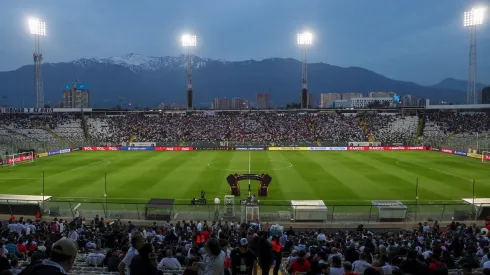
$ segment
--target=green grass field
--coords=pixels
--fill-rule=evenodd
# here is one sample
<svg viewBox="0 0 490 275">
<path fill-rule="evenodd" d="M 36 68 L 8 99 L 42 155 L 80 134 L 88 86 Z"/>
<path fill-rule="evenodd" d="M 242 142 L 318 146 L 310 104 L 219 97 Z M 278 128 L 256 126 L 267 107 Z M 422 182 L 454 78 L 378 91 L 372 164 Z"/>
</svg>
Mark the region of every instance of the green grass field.
<svg viewBox="0 0 490 275">
<path fill-rule="evenodd" d="M 401 200 L 407 203 L 414 202 L 417 178 L 419 183 L 419 198 L 421 203 L 458 202 L 463 198 L 472 198 L 472 179 L 476 181 L 476 197 L 490 197 L 490 165 L 475 159 L 426 151 L 355 152 L 267 151 L 220 151 L 152 152 L 136 151 L 122 152 L 112 151 L 106 152 L 78 152 L 39 159 L 29 163 L 0 167 L 0 182 L 3 194 L 38 195 L 42 194 L 42 173 L 45 172 L 45 193 L 55 200 L 86 201 L 102 201 L 104 197 L 104 178 L 107 173 L 107 195 L 111 202 L 132 202 L 145 203 L 150 198 L 173 198 L 186 204 L 194 197 L 198 197 L 203 188 L 207 193 L 207 198 L 212 199 L 217 193 L 221 199 L 230 191 L 225 177 L 232 173 L 269 173 L 272 178 L 268 197 L 264 200 L 269 204 L 286 204 L 290 200 L 324 200 L 327 205 L 358 204 L 369 204 L 371 200 Z M 242 180 L 241 185 L 243 196 L 248 183 Z M 255 191 L 259 182 L 252 182 L 252 187 Z"/>
</svg>

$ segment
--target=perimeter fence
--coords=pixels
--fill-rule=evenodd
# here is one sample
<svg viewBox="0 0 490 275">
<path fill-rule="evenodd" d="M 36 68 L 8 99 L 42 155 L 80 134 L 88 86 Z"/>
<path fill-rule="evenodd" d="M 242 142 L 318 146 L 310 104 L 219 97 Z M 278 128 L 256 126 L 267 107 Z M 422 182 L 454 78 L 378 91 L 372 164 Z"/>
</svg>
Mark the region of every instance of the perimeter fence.
<svg viewBox="0 0 490 275">
<path fill-rule="evenodd" d="M 237 202 L 231 205 L 197 204 L 175 203 L 156 208 L 143 202 L 125 203 L 80 200 L 66 201 L 58 201 L 54 200 L 39 203 L 45 214 L 57 217 L 73 218 L 78 215 L 83 217 L 92 218 L 97 215 L 111 219 L 134 220 L 166 220 L 170 221 L 183 220 L 206 220 L 210 221 L 217 220 L 250 220 L 258 218 L 263 222 L 297 221 L 300 214 L 303 221 L 309 221 L 305 216 L 304 212 L 300 213 L 301 205 L 294 206 L 285 203 L 265 204 L 260 205 L 252 219 L 246 206 Z M 393 219 L 393 221 L 415 222 L 435 220 L 442 221 L 477 221 L 483 205 L 476 205 L 461 203 L 435 203 L 412 204 L 405 203 L 406 209 L 406 215 L 404 219 Z M 377 206 L 368 204 L 360 205 L 335 204 L 330 206 L 327 202 L 324 208 L 319 208 L 314 211 L 311 221 L 329 223 L 368 223 L 380 221 L 380 210 Z"/>
</svg>

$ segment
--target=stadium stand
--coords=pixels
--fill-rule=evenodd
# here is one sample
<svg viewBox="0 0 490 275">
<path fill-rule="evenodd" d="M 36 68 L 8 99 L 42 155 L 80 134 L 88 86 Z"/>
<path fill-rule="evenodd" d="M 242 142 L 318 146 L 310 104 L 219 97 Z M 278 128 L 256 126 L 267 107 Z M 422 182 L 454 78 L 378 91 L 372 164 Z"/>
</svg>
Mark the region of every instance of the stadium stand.
<svg viewBox="0 0 490 275">
<path fill-rule="evenodd" d="M 39 263 L 51 264 L 48 258 L 56 260 L 53 256 L 61 247 L 65 249 L 70 242 L 76 242 L 78 253 L 72 253 L 76 260 L 71 265 L 64 263 L 63 268 L 71 274 L 119 274 L 118 267 L 127 267 L 133 272 L 132 264 L 143 270 L 154 269 L 156 274 L 224 274 L 226 271 L 206 273 L 206 269 L 199 271 L 194 262 L 202 262 L 204 267 L 210 265 L 210 254 L 215 253 L 223 257 L 213 257 L 213 262 L 222 260 L 221 268 L 233 270 L 239 259 L 246 254 L 257 259 L 261 270 L 274 269 L 274 263 L 278 265 L 273 274 L 280 270 L 284 274 L 304 272 L 308 274 L 347 274 L 349 267 L 357 274 L 462 274 L 490 274 L 489 239 L 481 227 L 454 222 L 441 229 L 437 221 L 420 223 L 411 230 L 385 229 L 369 230 L 360 225 L 356 230 L 328 229 L 313 230 L 285 229 L 278 225 L 271 227 L 267 224 L 203 221 L 178 221 L 174 224 L 163 222 L 136 226 L 129 221 L 109 220 L 96 216 L 92 221 L 81 217 L 70 221 L 54 219 L 50 221 L 34 222 L 29 219 L 10 220 L 2 223 L 2 242 L 0 246 L 0 272 L 8 270 L 14 275 L 27 268 L 23 274 L 38 274 L 26 272 Z M 136 255 L 137 248 L 142 254 L 146 243 L 151 245 L 155 250 L 150 262 L 142 262 Z M 228 265 L 231 256 L 233 266 Z"/>
</svg>

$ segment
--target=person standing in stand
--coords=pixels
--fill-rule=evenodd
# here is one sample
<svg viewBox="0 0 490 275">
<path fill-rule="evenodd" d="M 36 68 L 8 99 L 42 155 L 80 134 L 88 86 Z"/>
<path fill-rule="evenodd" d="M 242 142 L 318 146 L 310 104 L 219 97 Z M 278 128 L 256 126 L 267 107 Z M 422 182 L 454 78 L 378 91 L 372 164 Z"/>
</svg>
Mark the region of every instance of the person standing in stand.
<svg viewBox="0 0 490 275">
<path fill-rule="evenodd" d="M 248 241 L 245 237 L 240 240 L 240 245 L 238 249 L 233 250 L 230 255 L 230 266 L 232 275 L 257 275 L 257 268 L 256 255 L 248 247 Z"/>
<path fill-rule="evenodd" d="M 279 240 L 279 236 L 275 236 L 272 241 L 272 253 L 274 261 L 274 264 L 273 275 L 278 275 L 278 272 L 281 264 L 282 258 L 282 252 L 283 248 Z"/>
</svg>

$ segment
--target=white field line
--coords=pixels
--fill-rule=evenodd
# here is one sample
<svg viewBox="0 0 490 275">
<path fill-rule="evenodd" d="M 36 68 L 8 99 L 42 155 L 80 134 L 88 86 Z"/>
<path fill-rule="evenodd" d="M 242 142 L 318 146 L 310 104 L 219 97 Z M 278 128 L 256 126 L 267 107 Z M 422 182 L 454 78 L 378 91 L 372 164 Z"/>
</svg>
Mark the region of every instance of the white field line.
<svg viewBox="0 0 490 275">
<path fill-rule="evenodd" d="M 396 161 L 396 164 L 402 166 L 409 167 L 411 166 L 404 165 L 399 162 L 402 162 L 407 163 L 418 166 L 423 168 L 432 170 L 437 172 L 455 177 L 468 181 L 472 182 L 473 180 L 474 179 L 470 179 L 459 176 L 454 174 L 437 169 L 433 168 L 423 165 L 415 163 L 408 161 L 403 160 L 400 160 Z"/>
</svg>

